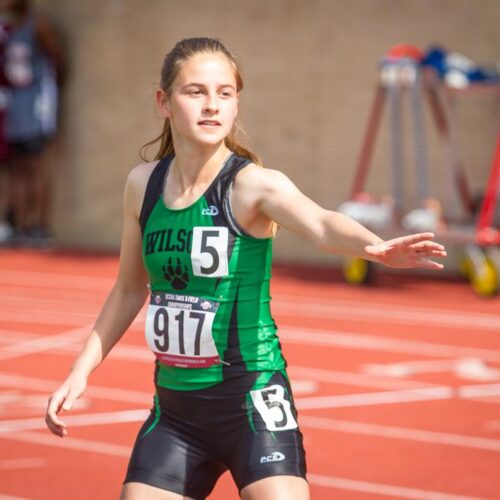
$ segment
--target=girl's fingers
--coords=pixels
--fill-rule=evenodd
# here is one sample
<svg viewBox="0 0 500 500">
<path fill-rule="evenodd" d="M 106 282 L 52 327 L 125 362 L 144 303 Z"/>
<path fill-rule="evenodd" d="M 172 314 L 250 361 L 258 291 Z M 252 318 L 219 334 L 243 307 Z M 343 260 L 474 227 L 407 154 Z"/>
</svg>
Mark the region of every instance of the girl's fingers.
<svg viewBox="0 0 500 500">
<path fill-rule="evenodd" d="M 444 246 L 436 242 L 430 241 L 424 241 L 419 243 L 411 244 L 410 247 L 416 250 L 439 250 L 443 251 L 444 250 Z"/>
<path fill-rule="evenodd" d="M 423 248 L 412 249 L 418 256 L 430 256 L 441 257 L 445 257 L 447 256 L 447 252 L 446 251 L 441 249 Z"/>
<path fill-rule="evenodd" d="M 429 256 L 441 257 L 445 257 L 447 256 L 447 252 L 443 250 L 433 250 L 429 252 L 428 253 Z"/>
<path fill-rule="evenodd" d="M 396 238 L 383 242 L 385 243 L 374 245 L 368 245 L 368 247 L 378 253 L 381 251 L 386 251 L 392 249 L 400 250 L 404 248 L 416 249 L 429 249 L 444 250 L 444 246 L 432 240 L 434 233 L 420 233 Z"/>
<path fill-rule="evenodd" d="M 429 232 L 425 233 L 420 233 L 404 236 L 390 240 L 386 243 L 391 243 L 397 245 L 406 245 L 408 246 L 431 240 L 434 238 L 434 233 Z"/>
<path fill-rule="evenodd" d="M 387 266 L 397 268 L 420 268 L 438 270 L 443 269 L 443 265 L 429 259 L 440 259 L 447 256 L 444 246 L 429 239 L 434 233 L 421 233 L 397 238 L 374 245 L 369 245 L 365 247 L 365 252 Z"/>
<path fill-rule="evenodd" d="M 444 265 L 440 263 L 435 262 L 431 260 L 425 259 L 420 259 L 418 262 L 417 267 L 425 269 L 434 269 L 439 270 L 444 268 Z"/>
<path fill-rule="evenodd" d="M 47 417 L 46 420 L 46 424 L 50 431 L 54 434 L 58 436 L 63 437 L 67 434 L 67 430 L 65 424 L 61 422 L 61 424 L 59 425 L 53 422 L 51 422 Z"/>
<path fill-rule="evenodd" d="M 45 420 L 47 425 L 50 431 L 57 435 L 62 437 L 67 434 L 66 426 L 62 420 L 58 417 L 58 413 L 60 410 L 65 400 L 65 396 L 54 394 L 49 400 Z"/>
<path fill-rule="evenodd" d="M 75 378 L 66 380 L 60 388 L 53 393 L 49 399 L 45 418 L 46 424 L 50 431 L 57 435 L 62 437 L 68 434 L 66 425 L 59 417 L 59 413 L 62 411 L 69 411 L 73 406 L 76 399 L 78 399 L 85 389 L 86 381 L 76 376 Z"/>
</svg>

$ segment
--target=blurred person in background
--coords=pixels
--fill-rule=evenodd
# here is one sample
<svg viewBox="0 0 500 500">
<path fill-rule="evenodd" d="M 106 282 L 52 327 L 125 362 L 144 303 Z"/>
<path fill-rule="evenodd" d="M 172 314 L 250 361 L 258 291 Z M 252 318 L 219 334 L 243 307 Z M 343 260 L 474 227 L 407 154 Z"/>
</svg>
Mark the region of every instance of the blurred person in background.
<svg viewBox="0 0 500 500">
<path fill-rule="evenodd" d="M 63 60 L 61 48 L 54 30 L 47 18 L 33 9 L 30 0 L 0 0 L 0 8 L 5 20 L 8 24 L 8 34 L 5 47 L 4 64 L 5 79 L 9 87 L 8 102 L 5 117 L 5 139 L 8 150 L 8 161 L 10 177 L 9 187 L 14 229 L 11 243 L 36 245 L 52 241 L 49 226 L 50 192 L 47 166 L 45 160 L 46 151 L 49 140 L 56 134 L 57 121 L 58 88 L 63 78 Z"/>
<path fill-rule="evenodd" d="M 9 189 L 8 185 L 9 179 L 7 159 L 8 159 L 8 146 L 6 142 L 5 131 L 5 118 L 7 106 L 8 94 L 8 85 L 5 76 L 5 53 L 8 37 L 9 25 L 5 16 L 0 13 L 0 247 L 9 244 L 13 231 L 8 219 L 9 210 L 10 204 Z"/>
</svg>

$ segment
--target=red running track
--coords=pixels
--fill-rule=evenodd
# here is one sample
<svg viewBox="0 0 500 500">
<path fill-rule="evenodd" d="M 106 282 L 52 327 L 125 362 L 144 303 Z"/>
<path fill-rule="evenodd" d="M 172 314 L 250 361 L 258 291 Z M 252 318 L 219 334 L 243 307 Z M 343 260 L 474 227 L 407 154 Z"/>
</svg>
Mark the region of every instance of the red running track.
<svg viewBox="0 0 500 500">
<path fill-rule="evenodd" d="M 299 411 L 299 421 L 305 437 L 312 499 L 376 499 L 391 498 L 442 499 L 500 498 L 500 298 L 486 300 L 475 297 L 467 285 L 457 280 L 380 273 L 373 288 L 350 287 L 342 283 L 335 269 L 275 266 L 273 282 L 273 313 L 278 324 Z M 143 317 L 142 313 L 107 360 L 91 377 L 89 388 L 74 410 L 65 416 L 71 433 L 64 440 L 47 432 L 42 421 L 48 395 L 65 376 L 113 282 L 117 267 L 117 256 L 27 252 L 5 250 L 0 253 L 0 499 L 117 499 L 131 446 L 140 423 L 152 402 L 152 358 L 142 339 Z M 237 491 L 226 473 L 209 499 L 237 499 Z"/>
</svg>

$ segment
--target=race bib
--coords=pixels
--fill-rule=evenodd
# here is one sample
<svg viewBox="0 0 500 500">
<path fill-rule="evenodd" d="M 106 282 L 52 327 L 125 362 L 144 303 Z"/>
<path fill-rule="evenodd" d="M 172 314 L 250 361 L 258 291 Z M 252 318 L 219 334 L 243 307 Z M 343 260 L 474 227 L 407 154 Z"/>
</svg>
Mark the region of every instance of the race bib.
<svg viewBox="0 0 500 500">
<path fill-rule="evenodd" d="M 165 293 L 152 293 L 146 319 L 145 332 L 147 343 L 159 361 L 165 365 L 188 368 L 205 368 L 221 362 L 215 344 L 212 333 L 212 326 L 219 304 L 218 302 L 194 296 Z"/>
<path fill-rule="evenodd" d="M 194 276 L 209 277 L 222 277 L 228 275 L 228 257 L 227 252 L 229 237 L 229 232 L 227 227 L 194 227 L 192 244 L 191 257 L 192 268 Z"/>
</svg>

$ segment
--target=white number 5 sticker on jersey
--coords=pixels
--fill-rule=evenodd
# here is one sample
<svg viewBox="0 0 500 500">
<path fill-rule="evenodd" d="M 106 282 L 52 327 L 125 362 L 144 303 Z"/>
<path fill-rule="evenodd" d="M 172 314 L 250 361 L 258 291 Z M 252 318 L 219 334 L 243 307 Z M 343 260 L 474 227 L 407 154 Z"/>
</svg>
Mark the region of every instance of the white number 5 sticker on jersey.
<svg viewBox="0 0 500 500">
<path fill-rule="evenodd" d="M 211 277 L 220 277 L 228 275 L 228 249 L 229 233 L 227 227 L 193 227 L 193 234 L 191 257 L 192 267 L 194 276 Z"/>
<path fill-rule="evenodd" d="M 273 385 L 260 390 L 250 391 L 251 398 L 255 406 L 265 423 L 266 427 L 269 431 L 280 431 L 294 429 L 298 427 L 297 423 L 292 413 L 290 402 L 285 399 L 285 393 L 284 388 L 280 385 Z"/>
</svg>

